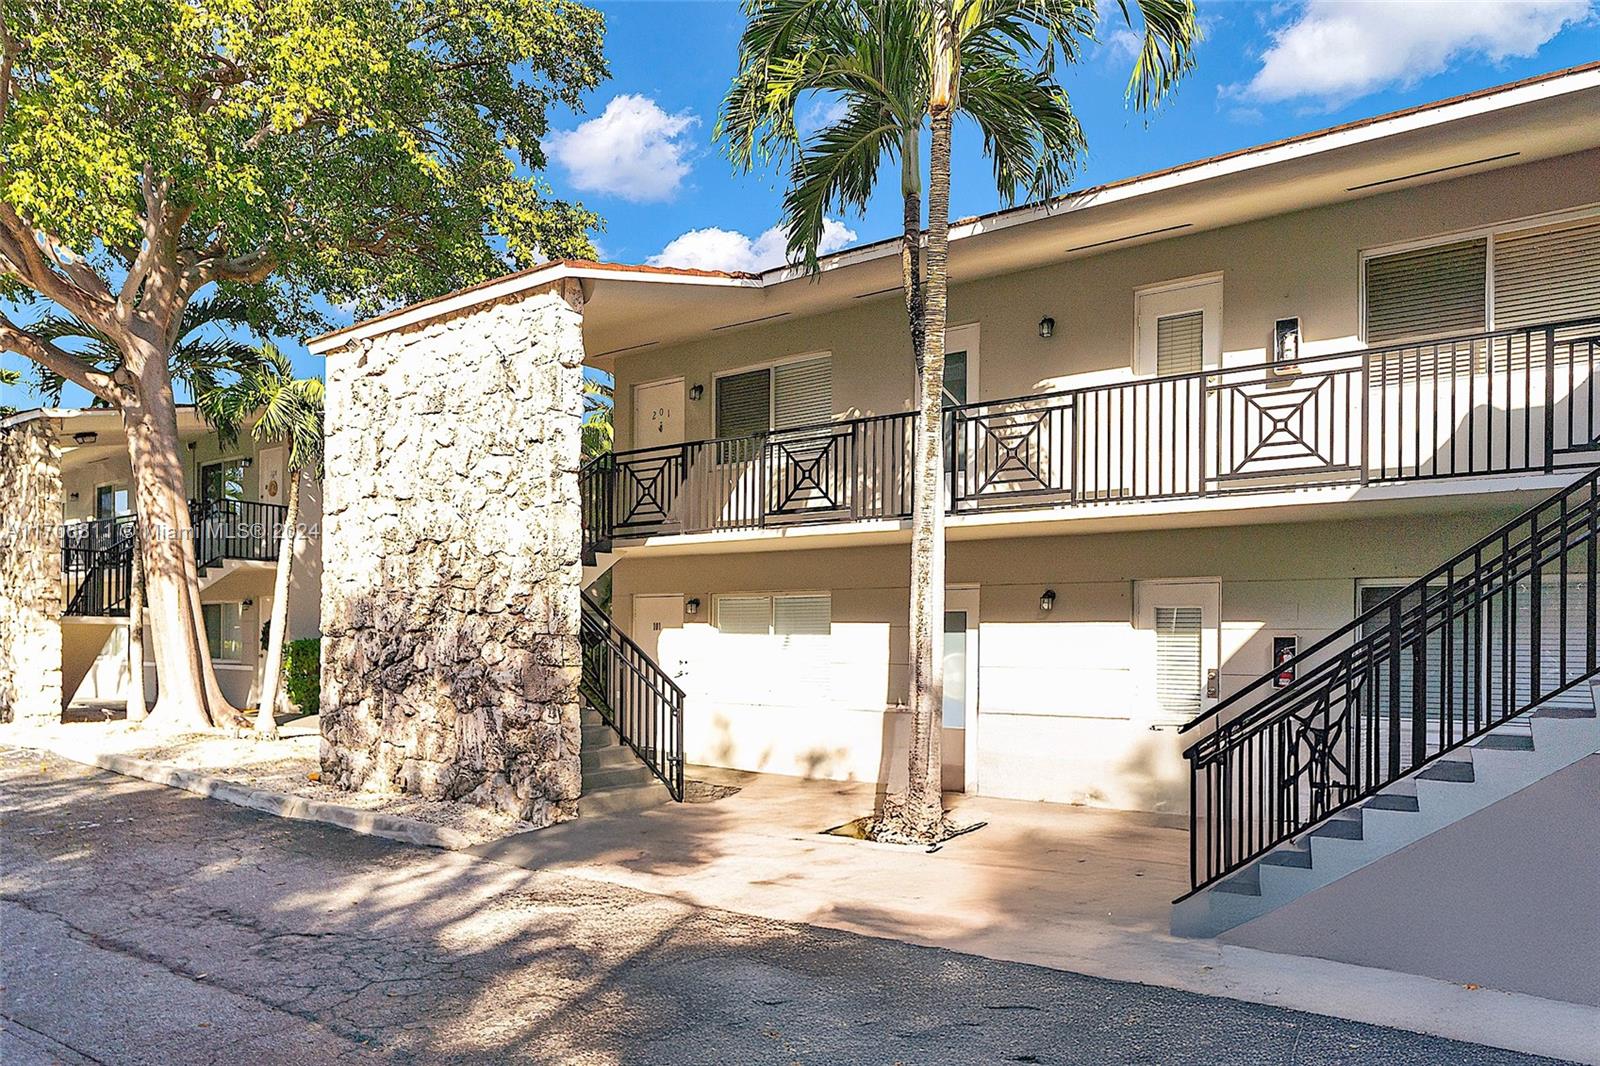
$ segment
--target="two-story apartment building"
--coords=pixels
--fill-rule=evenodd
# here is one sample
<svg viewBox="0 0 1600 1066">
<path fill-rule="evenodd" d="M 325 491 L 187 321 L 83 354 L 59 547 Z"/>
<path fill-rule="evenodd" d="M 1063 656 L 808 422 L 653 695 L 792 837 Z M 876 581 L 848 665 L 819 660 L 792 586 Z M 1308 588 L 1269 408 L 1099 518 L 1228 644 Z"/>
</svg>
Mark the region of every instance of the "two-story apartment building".
<svg viewBox="0 0 1600 1066">
<path fill-rule="evenodd" d="M 47 560 L 60 597 L 36 600 L 50 605 L 40 623 L 59 629 L 59 692 L 51 695 L 63 708 L 76 704 L 114 708 L 126 702 L 131 669 L 128 637 L 134 522 L 132 479 L 120 415 L 107 409 L 43 409 L 16 414 L 0 422 L 0 432 L 15 440 L 28 434 L 38 442 L 29 501 L 11 501 L 27 509 L 15 532 L 38 559 Z M 250 706 L 259 691 L 266 627 L 271 614 L 279 542 L 288 491 L 285 448 L 261 445 L 246 436 L 227 444 L 189 406 L 178 410 L 184 474 L 195 524 L 203 611 L 210 653 L 223 694 L 237 706 Z M 320 562 L 318 492 L 303 492 L 301 522 L 311 534 L 301 539 L 291 574 L 288 639 L 318 636 Z M 145 697 L 153 702 L 157 694 L 152 644 L 145 639 Z M 35 664 L 34 678 L 55 676 L 52 670 Z"/>
<path fill-rule="evenodd" d="M 958 224 L 953 229 L 947 398 L 948 591 L 944 752 L 947 787 L 1009 797 L 1175 812 L 1189 808 L 1190 779 L 1177 729 L 1572 479 L 1599 457 L 1595 339 L 1600 337 L 1600 91 L 1591 68 L 1291 139 Z M 907 684 L 908 544 L 913 377 L 893 243 L 830 256 L 815 279 L 785 268 L 751 277 L 582 269 L 589 359 L 616 377 L 617 454 L 589 476 L 613 579 L 613 615 L 683 686 L 688 760 L 786 774 L 885 781 L 900 766 Z M 1588 617 L 1573 611 L 1566 622 L 1576 642 Z"/>
<path fill-rule="evenodd" d="M 1210 935 L 1253 920 L 1537 785 L 1558 821 L 1573 792 L 1555 776 L 1600 752 L 1600 567 L 1600 64 L 1592 64 L 959 222 L 952 228 L 946 397 L 945 784 L 958 792 L 1188 815 L 1193 891 L 1174 909 L 1174 929 Z M 311 340 L 328 361 L 330 434 L 324 768 L 426 791 L 457 772 L 435 757 L 504 727 L 512 760 L 474 763 L 552 804 L 572 802 L 573 744 L 582 743 L 582 804 L 637 761 L 682 799 L 685 763 L 892 785 L 906 760 L 913 363 L 899 292 L 898 245 L 888 241 L 827 256 L 815 277 L 787 267 L 754 275 L 566 261 L 498 279 Z M 577 468 L 580 365 L 615 375 L 616 451 Z M 575 595 L 609 572 L 609 602 Z M 533 736 L 544 765 L 521 756 Z"/>
</svg>

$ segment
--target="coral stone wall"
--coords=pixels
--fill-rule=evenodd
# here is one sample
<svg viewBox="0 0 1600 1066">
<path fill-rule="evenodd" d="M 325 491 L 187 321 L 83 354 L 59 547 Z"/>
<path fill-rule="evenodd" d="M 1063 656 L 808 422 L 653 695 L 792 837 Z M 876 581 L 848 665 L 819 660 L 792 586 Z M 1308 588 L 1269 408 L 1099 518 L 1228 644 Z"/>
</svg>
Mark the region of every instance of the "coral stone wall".
<svg viewBox="0 0 1600 1066">
<path fill-rule="evenodd" d="M 329 355 L 323 575 L 322 769 L 325 781 L 345 788 L 412 792 L 431 798 L 466 799 L 543 825 L 574 815 L 580 788 L 579 650 L 581 522 L 577 478 L 581 413 L 581 315 L 557 294 L 545 292 L 352 344 Z"/>
<path fill-rule="evenodd" d="M 60 621 L 63 592 L 59 532 L 62 519 L 60 456 L 49 421 L 37 419 L 0 431 L 0 722 L 28 719 L 59 720 L 62 703 L 62 650 Z"/>
</svg>

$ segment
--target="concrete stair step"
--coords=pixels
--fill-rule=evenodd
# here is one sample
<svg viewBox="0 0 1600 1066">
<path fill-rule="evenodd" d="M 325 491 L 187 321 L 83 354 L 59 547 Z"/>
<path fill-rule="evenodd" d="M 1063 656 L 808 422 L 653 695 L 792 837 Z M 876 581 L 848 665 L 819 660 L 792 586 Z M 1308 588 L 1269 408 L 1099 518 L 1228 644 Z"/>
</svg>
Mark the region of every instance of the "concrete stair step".
<svg viewBox="0 0 1600 1066">
<path fill-rule="evenodd" d="M 1362 830 L 1362 822 L 1358 814 L 1356 818 L 1335 817 L 1311 829 L 1308 835 L 1312 837 L 1319 837 L 1349 840 L 1361 840 L 1363 835 Z"/>
<path fill-rule="evenodd" d="M 1419 780 L 1466 783 L 1475 781 L 1475 772 L 1472 762 L 1445 759 L 1435 763 L 1413 775 Z"/>
<path fill-rule="evenodd" d="M 630 765 L 624 765 L 590 771 L 584 771 L 582 775 L 582 786 L 585 794 L 618 786 L 638 784 L 654 780 L 653 775 L 648 767 L 635 761 Z"/>
<path fill-rule="evenodd" d="M 1415 812 L 1419 810 L 1419 803 L 1417 795 L 1395 794 L 1379 794 L 1366 801 L 1361 805 L 1363 809 L 1392 811 Z"/>
<path fill-rule="evenodd" d="M 646 783 L 615 786 L 593 791 L 586 790 L 579 802 L 579 817 L 624 813 L 648 809 L 663 805 L 670 801 L 670 795 L 660 782 L 651 777 Z"/>
<path fill-rule="evenodd" d="M 1533 751 L 1535 746 L 1533 736 L 1525 734 L 1502 734 L 1492 733 L 1483 737 L 1471 746 L 1478 749 L 1508 751 Z"/>
<path fill-rule="evenodd" d="M 592 772 L 620 767 L 637 765 L 637 759 L 632 750 L 618 741 L 606 746 L 586 747 L 581 752 L 582 771 L 586 776 Z"/>
<path fill-rule="evenodd" d="M 583 749 L 604 747 L 617 742 L 617 735 L 609 726 L 603 725 L 582 725 L 581 730 L 581 740 Z"/>
<path fill-rule="evenodd" d="M 1288 868 L 1307 869 L 1312 868 L 1312 855 L 1309 848 L 1288 847 L 1278 849 L 1265 855 L 1260 862 L 1264 865 Z"/>
</svg>

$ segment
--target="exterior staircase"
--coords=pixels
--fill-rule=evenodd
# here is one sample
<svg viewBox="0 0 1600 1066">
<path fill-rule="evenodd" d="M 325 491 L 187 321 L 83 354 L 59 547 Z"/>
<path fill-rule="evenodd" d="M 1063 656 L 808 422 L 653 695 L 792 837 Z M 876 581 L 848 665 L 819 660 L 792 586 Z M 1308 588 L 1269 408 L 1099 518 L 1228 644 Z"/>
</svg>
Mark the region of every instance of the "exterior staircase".
<svg viewBox="0 0 1600 1066">
<path fill-rule="evenodd" d="M 1191 763 L 1191 892 L 1175 901 L 1171 928 L 1176 935 L 1212 936 L 1252 920 L 1375 862 L 1600 750 L 1600 469 L 1596 469 L 1305 651 L 1184 727 L 1197 736 L 1184 753 Z M 1284 688 L 1270 687 L 1281 670 L 1293 678 Z"/>
<path fill-rule="evenodd" d="M 1177 936 L 1213 936 L 1265 914 L 1375 862 L 1493 804 L 1600 750 L 1600 683 L 1593 685 L 1587 707 L 1555 706 L 1532 711 L 1525 722 L 1514 722 L 1454 751 L 1355 806 L 1344 809 L 1306 833 L 1270 851 L 1238 873 L 1217 882 L 1210 891 L 1189 896 L 1175 905 L 1171 928 Z"/>
<path fill-rule="evenodd" d="M 584 592 L 582 598 L 581 630 L 582 668 L 580 683 L 582 735 L 582 795 L 579 802 L 579 815 L 606 814 L 641 809 L 684 798 L 683 717 L 684 695 L 681 689 L 644 650 L 619 630 L 597 599 Z"/>
</svg>

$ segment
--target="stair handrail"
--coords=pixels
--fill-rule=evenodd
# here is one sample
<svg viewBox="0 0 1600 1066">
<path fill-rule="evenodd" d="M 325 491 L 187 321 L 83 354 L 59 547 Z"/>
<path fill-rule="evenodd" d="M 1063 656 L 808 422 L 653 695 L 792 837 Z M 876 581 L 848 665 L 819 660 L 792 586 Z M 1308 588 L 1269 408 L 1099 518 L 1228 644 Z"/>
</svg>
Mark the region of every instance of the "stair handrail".
<svg viewBox="0 0 1600 1066">
<path fill-rule="evenodd" d="M 1185 748 L 1190 775 L 1191 890 L 1184 899 L 1235 873 L 1268 852 L 1507 722 L 1600 675 L 1600 599 L 1595 588 L 1600 542 L 1600 466 L 1595 467 L 1330 635 L 1187 724 L 1183 731 L 1214 721 L 1285 669 L 1293 679 Z M 1552 657 L 1543 649 L 1546 588 L 1540 578 L 1560 576 L 1557 676 L 1545 686 Z M 1570 580 L 1577 577 L 1589 593 L 1577 606 L 1584 635 L 1574 649 L 1568 642 Z M 1529 580 L 1527 632 L 1532 647 L 1519 655 L 1521 620 L 1515 609 L 1517 586 Z M 1372 622 L 1380 626 L 1320 661 L 1314 659 Z M 1440 663 L 1437 715 L 1430 714 L 1430 669 Z M 1409 661 L 1412 677 L 1404 688 L 1402 672 Z"/>
<path fill-rule="evenodd" d="M 585 591 L 580 591 L 582 606 L 580 618 L 580 644 L 584 649 L 580 686 L 601 718 L 666 787 L 674 800 L 684 801 L 683 713 L 686 693 L 639 644 L 619 629 L 599 601 Z M 609 683 L 618 664 L 637 682 L 616 693 Z M 598 679 L 591 676 L 590 648 L 604 652 L 604 675 Z M 616 706 L 628 700 L 644 706 Z"/>
</svg>

